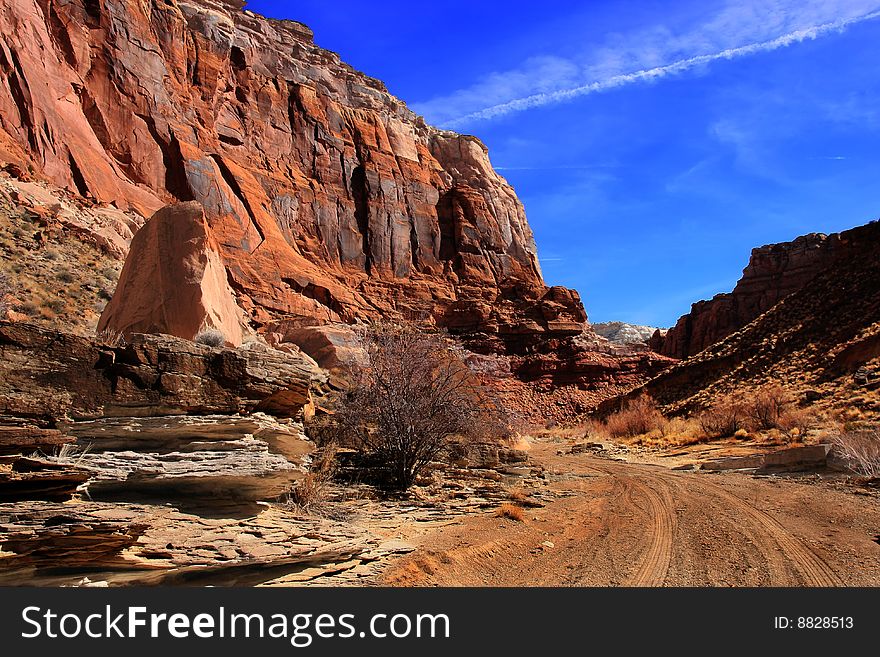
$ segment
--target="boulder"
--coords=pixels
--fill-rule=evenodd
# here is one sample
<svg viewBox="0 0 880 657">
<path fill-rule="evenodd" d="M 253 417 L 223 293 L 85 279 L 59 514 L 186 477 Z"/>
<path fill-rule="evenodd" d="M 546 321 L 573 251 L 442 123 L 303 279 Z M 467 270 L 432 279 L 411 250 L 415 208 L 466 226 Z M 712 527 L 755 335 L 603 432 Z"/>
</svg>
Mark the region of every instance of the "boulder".
<svg viewBox="0 0 880 657">
<path fill-rule="evenodd" d="M 202 206 L 194 201 L 167 206 L 154 214 L 132 239 L 130 251 L 113 296 L 101 315 L 97 330 L 119 333 L 128 338 L 134 333 L 163 333 L 191 340 L 203 330 L 216 329 L 224 336 L 227 345 L 240 346 L 247 331 L 245 320 L 227 280 L 227 272 L 220 256 L 218 243 L 208 225 Z"/>
</svg>

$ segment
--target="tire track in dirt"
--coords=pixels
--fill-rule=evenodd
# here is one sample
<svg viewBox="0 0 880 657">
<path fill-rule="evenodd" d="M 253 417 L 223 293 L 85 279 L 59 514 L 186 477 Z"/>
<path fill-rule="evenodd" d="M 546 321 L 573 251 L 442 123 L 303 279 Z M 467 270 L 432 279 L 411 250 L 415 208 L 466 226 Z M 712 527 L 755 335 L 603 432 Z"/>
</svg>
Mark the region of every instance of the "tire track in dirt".
<svg viewBox="0 0 880 657">
<path fill-rule="evenodd" d="M 636 491 L 647 501 L 651 518 L 649 528 L 651 541 L 641 565 L 625 584 L 632 586 L 661 586 L 666 577 L 675 545 L 676 522 L 672 492 L 678 501 L 699 504 L 701 495 L 710 495 L 722 501 L 727 508 L 726 516 L 741 523 L 743 534 L 748 533 L 760 547 L 770 575 L 771 585 L 778 586 L 802 585 L 831 587 L 844 585 L 842 581 L 830 566 L 770 515 L 715 483 L 703 480 L 706 475 L 691 475 L 653 472 L 647 467 L 630 464 L 610 467 L 596 464 L 595 469 L 624 482 L 627 486 L 627 500 L 636 503 L 630 491 Z M 634 477 L 634 473 L 640 470 L 643 476 Z M 801 577 L 792 577 L 792 570 Z"/>
<path fill-rule="evenodd" d="M 622 479 L 629 490 L 637 493 L 647 502 L 650 519 L 650 542 L 640 565 L 636 572 L 627 579 L 624 585 L 638 587 L 653 587 L 660 586 L 664 583 L 672 559 L 676 520 L 670 491 L 665 484 L 655 479 L 654 483 L 659 485 L 653 488 L 634 479 L 627 477 Z M 632 495 L 627 495 L 628 499 L 635 503 Z"/>
<path fill-rule="evenodd" d="M 804 581 L 800 585 L 827 587 L 843 586 L 843 582 L 827 564 L 799 539 L 792 535 L 777 521 L 773 517 L 719 486 L 709 482 L 700 482 L 703 488 L 712 492 L 726 501 L 760 527 L 773 539 L 787 559 L 801 575 Z M 772 577 L 774 570 L 779 572 L 779 567 L 770 570 Z M 766 555 L 772 559 L 773 555 Z"/>
</svg>

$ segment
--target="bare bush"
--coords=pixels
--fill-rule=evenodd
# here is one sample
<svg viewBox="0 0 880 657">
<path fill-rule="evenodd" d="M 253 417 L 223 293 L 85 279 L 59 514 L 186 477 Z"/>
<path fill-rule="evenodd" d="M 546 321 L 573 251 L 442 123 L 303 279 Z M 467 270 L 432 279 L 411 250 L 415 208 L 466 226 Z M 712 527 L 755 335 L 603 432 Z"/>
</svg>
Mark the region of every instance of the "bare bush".
<svg viewBox="0 0 880 657">
<path fill-rule="evenodd" d="M 772 384 L 759 389 L 754 396 L 746 406 L 745 411 L 751 426 L 754 430 L 768 430 L 779 427 L 780 420 L 791 407 L 793 402 L 789 394 L 778 384 Z"/>
<path fill-rule="evenodd" d="M 636 398 L 628 401 L 622 410 L 608 417 L 604 423 L 604 428 L 608 435 L 615 438 L 640 436 L 658 430 L 663 432 L 668 422 L 657 408 L 655 402 L 648 395 L 641 395 Z"/>
<path fill-rule="evenodd" d="M 226 339 L 222 332 L 213 328 L 208 328 L 198 332 L 194 338 L 194 342 L 211 347 L 220 347 L 225 345 Z"/>
<path fill-rule="evenodd" d="M 833 448 L 848 467 L 856 474 L 873 479 L 880 476 L 880 428 L 869 429 L 838 434 L 832 440 Z"/>
<path fill-rule="evenodd" d="M 744 427 L 746 419 L 746 411 L 744 405 L 732 396 L 726 396 L 718 399 L 713 405 L 699 414 L 697 420 L 703 433 L 709 438 L 717 438 L 733 436 Z"/>
<path fill-rule="evenodd" d="M 126 341 L 122 332 L 111 328 L 106 328 L 96 332 L 96 340 L 102 344 L 113 347 L 121 347 L 126 345 Z"/>
<path fill-rule="evenodd" d="M 452 437 L 483 438 L 502 438 L 508 429 L 499 411 L 477 380 L 442 334 L 426 334 L 408 326 L 378 325 L 362 331 L 359 337 L 365 356 L 364 366 L 352 373 L 352 385 L 331 421 L 340 444 L 354 446 L 364 457 L 364 463 L 381 482 L 393 488 L 407 489 L 429 464 L 439 459 Z"/>
<path fill-rule="evenodd" d="M 313 460 L 309 471 L 294 486 L 288 493 L 287 500 L 289 504 L 304 514 L 313 515 L 319 515 L 323 507 L 327 502 L 334 476 L 336 472 L 336 449 L 334 445 L 328 445 L 319 451 Z"/>
<path fill-rule="evenodd" d="M 791 439 L 798 440 L 803 438 L 809 430 L 815 427 L 818 423 L 817 418 L 812 410 L 805 408 L 792 407 L 784 410 L 780 415 L 775 426 L 784 433 Z"/>
</svg>

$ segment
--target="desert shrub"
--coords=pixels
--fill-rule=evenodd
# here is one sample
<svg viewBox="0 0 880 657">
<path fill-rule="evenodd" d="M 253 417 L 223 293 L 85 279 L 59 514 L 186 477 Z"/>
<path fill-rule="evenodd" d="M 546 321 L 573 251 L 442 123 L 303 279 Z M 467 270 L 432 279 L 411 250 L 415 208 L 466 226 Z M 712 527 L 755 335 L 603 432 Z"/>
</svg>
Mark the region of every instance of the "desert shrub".
<svg viewBox="0 0 880 657">
<path fill-rule="evenodd" d="M 789 394 L 780 385 L 774 384 L 759 389 L 754 396 L 745 406 L 745 411 L 751 428 L 755 430 L 765 430 L 780 428 L 779 424 L 781 419 L 791 407 L 793 402 Z"/>
<path fill-rule="evenodd" d="M 319 451 L 317 455 L 313 460 L 309 471 L 293 487 L 288 493 L 287 498 L 288 503 L 303 513 L 312 515 L 319 514 L 322 508 L 327 502 L 331 486 L 336 470 L 336 448 L 332 444 Z"/>
<path fill-rule="evenodd" d="M 100 331 L 96 332 L 96 340 L 102 344 L 114 347 L 124 346 L 126 342 L 125 338 L 122 332 L 116 330 L 111 328 L 105 328 Z"/>
<path fill-rule="evenodd" d="M 853 472 L 865 477 L 874 478 L 880 477 L 880 428 L 875 428 L 837 434 L 832 440 L 833 449 Z"/>
<path fill-rule="evenodd" d="M 495 513 L 496 518 L 497 517 L 507 518 L 519 522 L 524 521 L 524 513 L 523 508 L 515 504 L 509 503 L 503 503 L 498 508 Z"/>
<path fill-rule="evenodd" d="M 17 311 L 29 316 L 34 317 L 40 314 L 40 308 L 38 304 L 33 301 L 26 301 L 17 305 L 16 308 Z"/>
<path fill-rule="evenodd" d="M 0 272 L 0 318 L 5 317 L 8 307 L 7 296 L 13 293 L 13 287 L 11 279 L 7 274 Z"/>
<path fill-rule="evenodd" d="M 67 306 L 66 302 L 64 300 L 57 298 L 52 298 L 45 302 L 45 307 L 49 309 L 54 313 L 58 314 L 64 312 Z"/>
<path fill-rule="evenodd" d="M 634 399 L 628 400 L 622 410 L 607 417 L 604 423 L 604 427 L 608 435 L 615 438 L 640 436 L 657 430 L 664 431 L 667 421 L 657 408 L 655 402 L 648 395 L 642 395 Z"/>
<path fill-rule="evenodd" d="M 732 396 L 718 398 L 713 404 L 698 415 L 697 420 L 704 435 L 709 438 L 717 438 L 733 436 L 745 425 L 747 416 L 745 407 L 739 400 Z"/>
<path fill-rule="evenodd" d="M 441 457 L 454 437 L 491 439 L 505 437 L 508 428 L 499 409 L 486 394 L 476 378 L 442 334 L 428 334 L 407 326 L 378 325 L 361 331 L 359 341 L 365 354 L 362 366 L 351 372 L 351 387 L 339 401 L 337 410 L 330 420 L 330 429 L 340 444 L 353 447 L 363 456 L 363 467 L 371 471 L 376 482 L 397 489 L 407 489 L 428 465 Z"/>
<path fill-rule="evenodd" d="M 213 328 L 207 328 L 198 332 L 194 338 L 196 343 L 211 347 L 220 347 L 224 345 L 226 341 L 222 332 Z"/>
<path fill-rule="evenodd" d="M 815 427 L 818 423 L 815 415 L 810 409 L 793 407 L 784 410 L 780 415 L 775 426 L 791 439 L 798 440 L 803 438 L 809 430 Z"/>
<path fill-rule="evenodd" d="M 62 283 L 69 284 L 76 280 L 76 276 L 68 269 L 65 268 L 60 270 L 56 273 L 56 277 L 58 281 Z"/>
</svg>

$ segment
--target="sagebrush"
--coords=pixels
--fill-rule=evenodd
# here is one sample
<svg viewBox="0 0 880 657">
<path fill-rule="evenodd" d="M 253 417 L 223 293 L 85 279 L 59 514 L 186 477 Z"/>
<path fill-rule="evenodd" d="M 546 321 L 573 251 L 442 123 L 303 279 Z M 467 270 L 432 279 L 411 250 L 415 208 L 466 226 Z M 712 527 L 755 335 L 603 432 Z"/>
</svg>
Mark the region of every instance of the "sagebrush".
<svg viewBox="0 0 880 657">
<path fill-rule="evenodd" d="M 210 328 L 199 331 L 194 338 L 194 342 L 211 347 L 220 347 L 224 345 L 226 341 L 225 337 L 222 332 L 216 329 Z"/>
<path fill-rule="evenodd" d="M 427 466 L 441 457 L 453 437 L 490 439 L 503 437 L 509 430 L 509 423 L 466 365 L 457 349 L 443 333 L 427 333 L 410 326 L 379 324 L 361 330 L 357 338 L 364 353 L 363 364 L 351 373 L 351 387 L 341 399 L 328 428 L 340 444 L 352 446 L 364 455 L 364 462 L 381 483 L 393 488 L 405 489 L 411 486 Z"/>
</svg>

